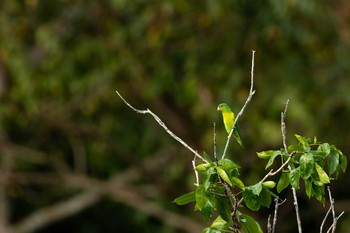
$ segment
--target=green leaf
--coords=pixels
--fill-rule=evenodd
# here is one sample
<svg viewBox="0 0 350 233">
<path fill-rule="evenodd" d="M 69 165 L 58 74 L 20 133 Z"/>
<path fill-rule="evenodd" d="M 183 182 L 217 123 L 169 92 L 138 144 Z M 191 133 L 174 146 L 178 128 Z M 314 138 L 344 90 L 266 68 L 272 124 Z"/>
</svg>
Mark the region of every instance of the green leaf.
<svg viewBox="0 0 350 233">
<path fill-rule="evenodd" d="M 245 188 L 244 192 L 243 190 L 243 199 L 245 203 L 248 208 L 254 211 L 258 211 L 261 205 L 261 197 L 258 197 L 260 196 L 254 194 L 252 190 L 248 188 Z"/>
<path fill-rule="evenodd" d="M 219 233 L 226 232 L 228 229 L 227 222 L 224 220 L 219 216 L 213 221 L 213 222 L 211 226 L 206 228 L 201 232 L 204 233 Z"/>
<path fill-rule="evenodd" d="M 300 165 L 300 169 L 301 177 L 303 177 L 303 179 L 308 179 L 311 175 L 313 173 L 314 167 L 314 159 L 312 154 L 310 153 L 305 153 L 303 154 L 302 154 L 299 161 Z"/>
<path fill-rule="evenodd" d="M 232 184 L 238 187 L 243 190 L 245 187 L 243 182 L 238 178 L 234 176 L 233 176 L 229 179 L 231 179 Z"/>
<path fill-rule="evenodd" d="M 320 181 L 324 184 L 330 183 L 330 180 L 327 174 L 323 169 L 321 166 L 316 163 L 315 162 L 315 167 L 319 177 Z"/>
<path fill-rule="evenodd" d="M 219 167 L 215 167 L 218 174 L 225 182 L 231 186 L 233 185 L 227 174 L 223 169 Z"/>
<path fill-rule="evenodd" d="M 210 186 L 211 182 L 211 178 L 214 173 L 215 175 L 215 171 L 214 167 L 209 167 L 211 168 L 207 169 L 203 177 L 203 185 L 205 190 L 208 190 Z"/>
<path fill-rule="evenodd" d="M 223 160 L 219 160 L 218 163 L 219 167 L 223 169 L 228 172 L 234 169 L 238 169 L 239 167 L 239 166 L 235 164 L 232 160 L 228 159 L 221 159 Z"/>
<path fill-rule="evenodd" d="M 200 164 L 197 166 L 196 166 L 195 170 L 203 174 L 206 170 L 207 168 L 213 166 L 209 163 L 203 163 L 205 164 Z"/>
<path fill-rule="evenodd" d="M 265 168 L 266 169 L 272 165 L 276 157 L 282 153 L 278 150 L 276 151 L 274 151 L 274 152 L 270 157 L 268 162 Z"/>
<path fill-rule="evenodd" d="M 345 155 L 343 155 L 343 154 L 340 150 L 340 152 L 339 156 L 340 154 L 339 161 L 340 165 L 343 172 L 345 173 L 347 166 L 347 159 Z"/>
<path fill-rule="evenodd" d="M 262 159 L 267 159 L 274 155 L 277 151 L 278 155 L 280 152 L 281 151 L 270 150 L 268 151 L 257 152 L 258 157 Z"/>
<path fill-rule="evenodd" d="M 283 172 L 277 184 L 277 192 L 279 193 L 283 190 L 288 186 L 290 182 L 289 177 L 289 173 L 285 172 Z"/>
<path fill-rule="evenodd" d="M 271 194 L 267 188 L 263 188 L 260 195 L 261 197 L 261 205 L 267 207 L 269 207 L 271 203 Z"/>
<path fill-rule="evenodd" d="M 260 182 L 256 184 L 248 187 L 246 188 L 250 189 L 253 193 L 255 195 L 260 195 L 260 193 L 262 189 L 262 185 Z"/>
<path fill-rule="evenodd" d="M 288 152 L 299 151 L 303 151 L 304 150 L 303 146 L 299 145 L 292 145 L 288 146 Z"/>
<path fill-rule="evenodd" d="M 245 233 L 263 233 L 263 232 L 260 226 L 251 216 L 243 214 L 242 213 L 239 217 L 243 231 Z"/>
<path fill-rule="evenodd" d="M 321 202 L 323 205 L 325 202 L 325 187 L 324 185 L 322 186 L 313 186 L 313 192 L 317 200 Z"/>
<path fill-rule="evenodd" d="M 204 185 L 200 185 L 196 188 L 195 193 L 195 202 L 196 200 L 195 210 L 197 210 L 201 211 L 205 206 L 208 202 L 208 198 L 207 198 L 205 190 L 203 186 Z"/>
<path fill-rule="evenodd" d="M 205 221 L 209 221 L 210 220 L 212 216 L 212 212 L 214 209 L 210 204 L 208 201 L 205 205 L 200 211 L 202 215 L 205 220 Z"/>
<path fill-rule="evenodd" d="M 329 161 L 328 166 L 329 164 L 329 175 L 332 175 L 337 169 L 339 165 L 339 153 L 338 155 L 337 151 L 332 151 L 330 154 Z"/>
<path fill-rule="evenodd" d="M 305 180 L 305 190 L 308 197 L 308 198 L 312 198 L 311 197 L 313 193 L 313 183 L 310 179 L 306 179 L 308 180 Z"/>
<path fill-rule="evenodd" d="M 228 203 L 227 198 L 223 197 L 217 197 L 216 199 L 215 206 L 219 214 L 222 218 L 224 220 L 230 224 L 231 225 L 233 224 L 231 216 L 231 211 L 229 205 L 229 201 Z"/>
<path fill-rule="evenodd" d="M 310 139 L 297 134 L 295 134 L 295 136 L 299 142 L 302 146 L 303 147 L 303 151 L 306 152 L 310 151 L 311 147 L 310 149 L 309 143 Z"/>
<path fill-rule="evenodd" d="M 300 172 L 299 168 L 295 168 L 297 169 L 292 169 L 289 174 L 290 185 L 291 184 L 297 191 L 299 188 L 299 182 L 300 176 Z"/>
<path fill-rule="evenodd" d="M 211 226 L 213 228 L 217 229 L 221 229 L 228 223 L 220 216 L 218 216 L 213 222 Z"/>
<path fill-rule="evenodd" d="M 330 149 L 330 145 L 327 143 L 322 143 L 317 149 L 317 150 L 325 153 L 325 156 L 328 156 L 329 155 L 331 150 Z"/>
<path fill-rule="evenodd" d="M 193 192 L 190 192 L 179 197 L 174 200 L 173 202 L 179 205 L 184 205 L 189 203 L 195 201 L 195 192 L 191 191 Z"/>
</svg>

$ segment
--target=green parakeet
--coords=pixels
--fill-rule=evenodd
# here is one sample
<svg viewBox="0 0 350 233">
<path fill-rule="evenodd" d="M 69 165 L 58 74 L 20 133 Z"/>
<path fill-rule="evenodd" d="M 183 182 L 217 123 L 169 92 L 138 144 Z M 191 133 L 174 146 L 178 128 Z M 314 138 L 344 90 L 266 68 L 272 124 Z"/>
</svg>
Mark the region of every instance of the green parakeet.
<svg viewBox="0 0 350 233">
<path fill-rule="evenodd" d="M 226 103 L 222 103 L 218 105 L 217 110 L 221 112 L 223 117 L 223 121 L 227 132 L 229 134 L 232 129 L 234 124 L 235 116 L 231 109 L 230 108 Z M 234 131 L 233 134 L 234 137 L 241 146 L 244 147 L 240 137 L 239 128 L 238 124 L 237 123 Z"/>
</svg>

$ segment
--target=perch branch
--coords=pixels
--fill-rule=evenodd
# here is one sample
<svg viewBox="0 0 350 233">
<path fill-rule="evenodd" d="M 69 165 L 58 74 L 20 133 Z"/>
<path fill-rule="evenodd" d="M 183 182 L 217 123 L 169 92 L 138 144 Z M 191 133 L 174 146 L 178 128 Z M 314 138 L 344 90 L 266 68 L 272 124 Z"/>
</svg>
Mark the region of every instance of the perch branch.
<svg viewBox="0 0 350 233">
<path fill-rule="evenodd" d="M 171 131 L 168 128 L 164 123 L 158 116 L 148 109 L 144 110 L 140 110 L 135 108 L 124 99 L 121 94 L 117 91 L 116 90 L 117 95 L 122 99 L 125 104 L 131 108 L 131 109 L 140 114 L 150 114 L 156 120 L 159 125 L 163 127 L 168 134 L 183 145 L 185 147 L 189 150 L 197 157 L 206 163 L 208 163 L 199 153 L 192 148 L 180 138 Z"/>
<path fill-rule="evenodd" d="M 281 114 L 281 127 L 282 139 L 285 152 L 288 154 L 288 150 L 286 142 L 286 127 L 285 120 L 286 114 L 288 109 L 289 99 L 286 101 L 284 113 L 283 111 Z M 302 233 L 302 228 L 301 221 L 300 217 L 298 204 L 296 191 L 294 187 L 292 187 L 293 199 L 294 200 L 293 203 L 295 208 L 297 221 L 298 228 L 298 232 L 301 233 Z M 288 169 L 291 170 L 290 166 L 288 166 Z M 289 160 L 291 157 L 291 153 L 289 156 Z"/>
<path fill-rule="evenodd" d="M 251 82 L 249 94 L 245 103 L 240 111 L 237 115 L 235 119 L 234 124 L 229 134 L 224 150 L 222 157 L 223 160 L 225 158 L 229 143 L 232 135 L 235 129 L 239 118 L 240 118 L 249 102 L 250 102 L 252 98 L 255 93 L 255 90 L 253 89 L 254 85 L 254 60 L 255 52 L 253 49 L 252 53 L 251 76 Z"/>
</svg>

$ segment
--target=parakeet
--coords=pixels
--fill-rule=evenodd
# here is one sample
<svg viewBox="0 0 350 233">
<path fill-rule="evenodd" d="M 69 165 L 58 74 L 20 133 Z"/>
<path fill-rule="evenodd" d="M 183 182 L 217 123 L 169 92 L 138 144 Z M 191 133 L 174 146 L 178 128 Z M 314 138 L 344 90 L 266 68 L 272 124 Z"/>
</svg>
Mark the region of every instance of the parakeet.
<svg viewBox="0 0 350 233">
<path fill-rule="evenodd" d="M 235 116 L 231 109 L 230 108 L 226 103 L 222 103 L 218 105 L 217 110 L 221 112 L 223 117 L 223 121 L 227 132 L 229 134 L 234 124 Z M 244 147 L 240 137 L 239 128 L 238 124 L 236 124 L 235 131 L 234 129 L 233 135 L 239 144 L 243 147 Z"/>
</svg>

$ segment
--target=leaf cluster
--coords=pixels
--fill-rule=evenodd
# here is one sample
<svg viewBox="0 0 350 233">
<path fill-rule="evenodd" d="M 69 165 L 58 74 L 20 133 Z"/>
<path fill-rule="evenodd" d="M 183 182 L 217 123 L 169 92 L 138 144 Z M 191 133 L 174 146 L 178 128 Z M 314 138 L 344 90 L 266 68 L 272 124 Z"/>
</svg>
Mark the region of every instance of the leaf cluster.
<svg viewBox="0 0 350 233">
<path fill-rule="evenodd" d="M 266 169 L 272 166 L 276 158 L 280 157 L 282 161 L 290 160 L 287 165 L 287 169 L 283 170 L 281 175 L 277 184 L 277 192 L 279 193 L 290 185 L 297 190 L 300 188 L 300 180 L 304 181 L 306 194 L 310 198 L 314 196 L 316 199 L 324 204 L 325 200 L 325 185 L 329 184 L 333 179 L 337 178 L 340 172 L 345 172 L 347 165 L 347 160 L 345 155 L 333 145 L 326 143 L 318 142 L 316 138 L 312 141 L 308 138 L 298 135 L 295 136 L 299 144 L 289 145 L 287 152 L 284 149 L 259 152 L 257 154 L 259 158 L 268 159 Z"/>
<path fill-rule="evenodd" d="M 230 159 L 223 159 L 216 162 L 210 161 L 207 163 L 199 164 L 195 169 L 202 177 L 201 181 L 194 191 L 181 196 L 175 199 L 174 202 L 180 205 L 183 205 L 191 202 L 195 202 L 195 210 L 200 211 L 205 220 L 208 221 L 213 217 L 213 213 L 217 211 L 219 215 L 212 223 L 210 227 L 206 228 L 202 231 L 207 233 L 220 232 L 234 232 L 235 229 L 242 228 L 243 232 L 254 232 L 258 233 L 262 231 L 258 223 L 250 216 L 237 211 L 239 194 L 246 193 L 246 190 L 251 190 L 250 187 L 245 187 L 244 183 L 239 177 L 239 166 Z M 235 216 L 231 215 L 236 212 Z"/>
<path fill-rule="evenodd" d="M 267 160 L 266 169 L 276 165 L 276 158 L 280 158 L 282 163 L 276 173 L 272 173 L 273 169 L 259 182 L 247 187 L 239 177 L 239 166 L 231 160 L 226 158 L 213 162 L 205 152 L 204 157 L 209 161 L 195 167 L 195 171 L 201 175 L 201 179 L 195 190 L 179 197 L 174 200 L 175 204 L 184 205 L 195 201 L 195 210 L 200 212 L 207 222 L 214 216 L 214 212 L 218 212 L 218 216 L 214 219 L 211 225 L 202 231 L 206 233 L 227 232 L 235 232 L 260 233 L 262 230 L 258 222 L 248 215 L 243 213 L 244 209 L 242 202 L 248 208 L 253 211 L 258 211 L 262 206 L 269 208 L 273 198 L 279 198 L 277 194 L 272 191 L 275 187 L 278 193 L 288 187 L 292 187 L 297 190 L 300 189 L 300 180 L 304 180 L 306 193 L 309 198 L 314 196 L 317 200 L 324 204 L 325 200 L 325 186 L 338 176 L 340 172 L 345 172 L 347 165 L 346 156 L 332 144 L 318 142 L 316 138 L 312 141 L 308 138 L 299 135 L 295 135 L 298 143 L 294 145 L 290 145 L 287 149 L 272 150 L 257 152 L 259 158 Z M 274 181 L 266 179 L 279 173 L 280 175 L 277 185 Z"/>
</svg>

